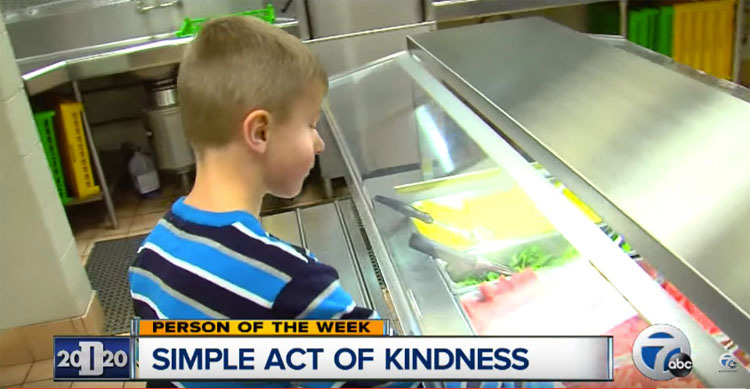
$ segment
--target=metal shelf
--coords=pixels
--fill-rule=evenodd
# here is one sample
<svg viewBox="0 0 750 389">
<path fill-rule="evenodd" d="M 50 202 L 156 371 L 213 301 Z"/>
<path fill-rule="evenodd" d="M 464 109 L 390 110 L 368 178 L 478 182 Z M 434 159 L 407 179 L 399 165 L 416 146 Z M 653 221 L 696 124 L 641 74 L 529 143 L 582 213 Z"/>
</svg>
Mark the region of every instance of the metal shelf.
<svg viewBox="0 0 750 389">
<path fill-rule="evenodd" d="M 485 16 L 497 14 L 524 11 L 530 11 L 553 8 L 591 4 L 595 3 L 610 2 L 615 0 L 467 0 L 440 0 L 431 2 L 432 4 L 435 20 L 440 21 L 461 19 Z"/>
<path fill-rule="evenodd" d="M 84 204 L 96 202 L 104 200 L 104 195 L 100 192 L 99 194 L 91 196 L 81 199 L 74 199 L 65 204 L 66 207 L 70 207 L 79 205 Z"/>
</svg>

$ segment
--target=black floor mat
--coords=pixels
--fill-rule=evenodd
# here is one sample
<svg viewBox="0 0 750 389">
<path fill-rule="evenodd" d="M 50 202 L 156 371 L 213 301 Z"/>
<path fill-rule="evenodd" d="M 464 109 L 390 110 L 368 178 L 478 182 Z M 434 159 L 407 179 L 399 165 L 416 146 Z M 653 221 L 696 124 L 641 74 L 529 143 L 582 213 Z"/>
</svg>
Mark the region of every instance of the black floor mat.
<svg viewBox="0 0 750 389">
<path fill-rule="evenodd" d="M 104 313 L 105 318 L 104 333 L 109 334 L 116 334 L 129 332 L 130 322 L 134 315 L 132 302 L 129 291 L 128 272 L 129 267 L 135 259 L 137 249 L 147 234 L 130 237 L 96 242 L 89 256 L 86 266 L 87 273 L 93 289 L 97 291 Z"/>
</svg>

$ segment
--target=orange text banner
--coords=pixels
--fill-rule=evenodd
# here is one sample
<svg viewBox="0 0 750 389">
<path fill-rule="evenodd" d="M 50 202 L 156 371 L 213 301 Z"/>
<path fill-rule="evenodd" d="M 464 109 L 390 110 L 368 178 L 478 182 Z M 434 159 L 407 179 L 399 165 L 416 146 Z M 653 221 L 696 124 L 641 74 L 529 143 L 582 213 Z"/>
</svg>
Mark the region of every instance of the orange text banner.
<svg viewBox="0 0 750 389">
<path fill-rule="evenodd" d="M 139 336 L 249 336 L 256 335 L 271 336 L 276 335 L 283 336 L 302 335 L 309 336 L 320 335 L 331 336 L 335 335 L 350 336 L 383 336 L 387 329 L 385 320 L 140 320 L 137 327 Z"/>
</svg>

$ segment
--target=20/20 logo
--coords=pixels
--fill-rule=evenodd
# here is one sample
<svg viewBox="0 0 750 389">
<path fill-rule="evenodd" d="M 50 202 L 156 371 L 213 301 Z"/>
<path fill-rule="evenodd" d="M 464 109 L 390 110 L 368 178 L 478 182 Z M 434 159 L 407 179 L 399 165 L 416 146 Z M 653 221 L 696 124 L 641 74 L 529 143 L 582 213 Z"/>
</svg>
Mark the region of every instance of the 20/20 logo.
<svg viewBox="0 0 750 389">
<path fill-rule="evenodd" d="M 127 379 L 130 375 L 130 339 L 121 337 L 78 338 L 68 337 L 55 337 L 55 379 L 87 379 Z"/>
<path fill-rule="evenodd" d="M 658 380 L 666 380 L 676 377 L 684 377 L 692 371 L 692 361 L 690 357 L 690 346 L 687 338 L 678 328 L 665 324 L 655 324 L 642 331 L 634 341 L 632 354 L 634 364 L 642 374 L 651 379 Z"/>
</svg>

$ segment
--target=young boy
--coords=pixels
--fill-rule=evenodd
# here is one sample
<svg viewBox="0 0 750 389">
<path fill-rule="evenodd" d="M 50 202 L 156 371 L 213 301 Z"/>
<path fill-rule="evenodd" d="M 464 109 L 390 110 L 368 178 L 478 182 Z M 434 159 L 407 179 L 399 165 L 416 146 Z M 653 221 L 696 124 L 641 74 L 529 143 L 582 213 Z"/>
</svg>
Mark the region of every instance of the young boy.
<svg viewBox="0 0 750 389">
<path fill-rule="evenodd" d="M 209 21 L 190 45 L 180 67 L 177 84 L 185 133 L 196 153 L 197 171 L 194 187 L 186 197 L 178 199 L 142 244 L 136 261 L 130 269 L 129 278 L 136 315 L 144 319 L 364 319 L 378 317 L 372 310 L 356 306 L 350 295 L 340 287 L 336 270 L 320 262 L 308 251 L 279 240 L 263 230 L 258 218 L 263 196 L 268 193 L 281 197 L 296 197 L 324 144 L 316 129 L 322 100 L 327 91 L 327 75 L 316 57 L 298 39 L 255 18 L 229 17 Z M 181 382 L 185 386 L 203 387 L 240 386 L 244 383 Z M 285 383 L 267 383 L 275 388 Z M 318 382 L 310 384 L 320 387 L 327 384 Z M 247 382 L 252 386 L 263 385 L 258 382 Z"/>
</svg>

